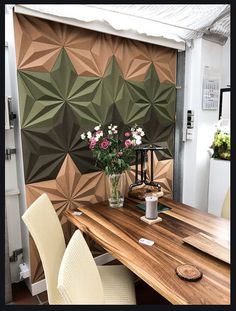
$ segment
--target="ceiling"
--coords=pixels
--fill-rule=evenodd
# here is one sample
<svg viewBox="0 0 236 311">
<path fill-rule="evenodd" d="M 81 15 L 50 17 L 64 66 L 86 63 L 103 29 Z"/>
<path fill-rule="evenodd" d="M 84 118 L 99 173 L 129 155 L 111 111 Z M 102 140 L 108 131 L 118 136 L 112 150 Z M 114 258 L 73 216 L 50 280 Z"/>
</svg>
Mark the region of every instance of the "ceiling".
<svg viewBox="0 0 236 311">
<path fill-rule="evenodd" d="M 182 5 L 177 4 L 165 5 L 161 4 L 147 5 L 138 5 L 134 4 L 130 5 L 121 5 L 117 4 L 113 5 L 88 4 L 48 5 L 28 5 L 16 4 L 15 11 L 19 13 L 32 15 L 71 24 L 86 28 L 130 38 L 176 48 L 180 50 L 184 50 L 186 45 L 191 46 L 192 40 L 201 37 L 207 40 L 213 41 L 219 44 L 224 45 L 230 35 L 230 4 L 206 4 L 191 5 L 189 4 Z"/>
<path fill-rule="evenodd" d="M 207 35 L 208 38 L 218 36 L 228 38 L 230 35 L 230 5 L 204 5 L 206 4 L 190 5 L 188 4 L 182 5 L 175 4 L 177 5 L 88 5 L 91 7 L 95 7 L 101 10 L 104 10 L 108 12 L 117 12 L 117 13 L 132 17 L 138 17 L 147 21 L 153 21 L 156 27 L 160 27 L 160 24 L 164 26 L 167 32 L 175 32 L 182 39 L 186 41 Z"/>
</svg>

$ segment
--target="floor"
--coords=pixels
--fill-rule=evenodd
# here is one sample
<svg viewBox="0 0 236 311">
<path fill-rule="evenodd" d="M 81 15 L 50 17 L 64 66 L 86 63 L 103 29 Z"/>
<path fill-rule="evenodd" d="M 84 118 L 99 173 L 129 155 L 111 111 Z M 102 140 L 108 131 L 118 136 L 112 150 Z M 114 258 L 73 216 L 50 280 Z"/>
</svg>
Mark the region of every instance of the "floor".
<svg viewBox="0 0 236 311">
<path fill-rule="evenodd" d="M 30 292 L 24 282 L 24 281 L 21 282 L 12 284 L 13 298 L 13 302 L 10 304 L 23 305 L 46 305 L 48 304 L 48 300 L 47 293 L 46 291 L 35 296 L 32 296 Z M 140 280 L 138 280 L 135 285 L 136 291 L 136 295 L 137 303 L 138 305 L 149 304 L 154 304 L 158 305 L 169 304 L 169 302 L 161 296 L 154 290 L 144 282 Z"/>
<path fill-rule="evenodd" d="M 46 291 L 34 296 L 32 296 L 24 281 L 21 282 L 12 284 L 12 290 L 13 302 L 10 304 L 25 305 L 46 305 L 48 304 L 48 300 L 47 293 Z"/>
</svg>

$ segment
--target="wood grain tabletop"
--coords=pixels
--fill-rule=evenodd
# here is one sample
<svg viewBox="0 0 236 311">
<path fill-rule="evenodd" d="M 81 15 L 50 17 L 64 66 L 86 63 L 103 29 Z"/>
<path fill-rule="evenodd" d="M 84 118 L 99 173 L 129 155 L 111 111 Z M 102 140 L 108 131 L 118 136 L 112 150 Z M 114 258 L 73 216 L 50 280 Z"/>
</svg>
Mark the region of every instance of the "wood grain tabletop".
<svg viewBox="0 0 236 311">
<path fill-rule="evenodd" d="M 109 207 L 107 203 L 102 202 L 97 204 L 79 205 L 78 210 L 82 212 L 82 216 L 75 216 L 71 210 L 64 213 L 69 220 L 82 231 L 86 233 L 116 258 L 173 304 L 230 304 L 230 266 L 229 264 L 206 253 L 184 242 L 183 239 L 189 236 L 194 235 L 200 232 L 225 245 L 230 243 L 230 222 L 226 220 L 204 212 L 186 205 L 162 197 L 158 201 L 172 209 L 161 213 L 162 222 L 150 225 L 140 220 L 144 213 L 137 208 L 135 200 L 127 199 L 125 201 L 124 207 L 115 209 Z M 203 274 L 202 278 L 194 282 L 190 282 L 182 279 L 177 276 L 175 270 L 180 264 L 189 264 L 197 267 Z M 140 238 L 145 238 L 154 241 L 154 245 L 150 246 L 144 245 L 138 242 Z"/>
</svg>

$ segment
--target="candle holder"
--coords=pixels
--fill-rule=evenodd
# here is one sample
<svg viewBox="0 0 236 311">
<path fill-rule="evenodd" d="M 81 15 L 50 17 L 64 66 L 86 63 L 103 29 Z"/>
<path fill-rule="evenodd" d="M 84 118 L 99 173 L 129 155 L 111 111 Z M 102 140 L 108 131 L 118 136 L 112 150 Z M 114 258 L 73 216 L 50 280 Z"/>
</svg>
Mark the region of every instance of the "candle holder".
<svg viewBox="0 0 236 311">
<path fill-rule="evenodd" d="M 145 200 L 145 195 L 148 193 L 158 193 L 158 191 L 161 197 L 161 187 L 159 183 L 154 181 L 153 180 L 154 173 L 153 160 L 153 152 L 157 150 L 163 150 L 166 148 L 160 147 L 156 147 L 151 145 L 148 147 L 144 147 L 136 148 L 136 154 L 135 175 L 135 182 L 129 186 L 129 190 L 128 195 L 132 197 L 134 197 L 138 199 Z M 150 180 L 147 179 L 147 154 L 149 150 L 151 153 L 151 165 Z M 138 167 L 139 161 L 140 159 L 141 167 L 141 171 L 140 180 L 138 177 Z M 144 185 L 141 189 L 140 186 L 144 184 Z M 134 188 L 137 187 L 139 188 Z"/>
</svg>

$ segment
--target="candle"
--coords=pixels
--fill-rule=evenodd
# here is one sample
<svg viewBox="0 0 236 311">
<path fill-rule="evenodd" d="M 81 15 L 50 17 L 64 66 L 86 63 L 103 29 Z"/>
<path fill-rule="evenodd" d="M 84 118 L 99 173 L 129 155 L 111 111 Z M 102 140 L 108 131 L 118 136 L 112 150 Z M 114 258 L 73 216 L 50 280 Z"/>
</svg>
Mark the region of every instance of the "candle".
<svg viewBox="0 0 236 311">
<path fill-rule="evenodd" d="M 156 219 L 158 215 L 157 207 L 158 197 L 156 196 L 146 196 L 145 198 L 146 202 L 146 206 L 145 217 L 148 219 Z"/>
</svg>

